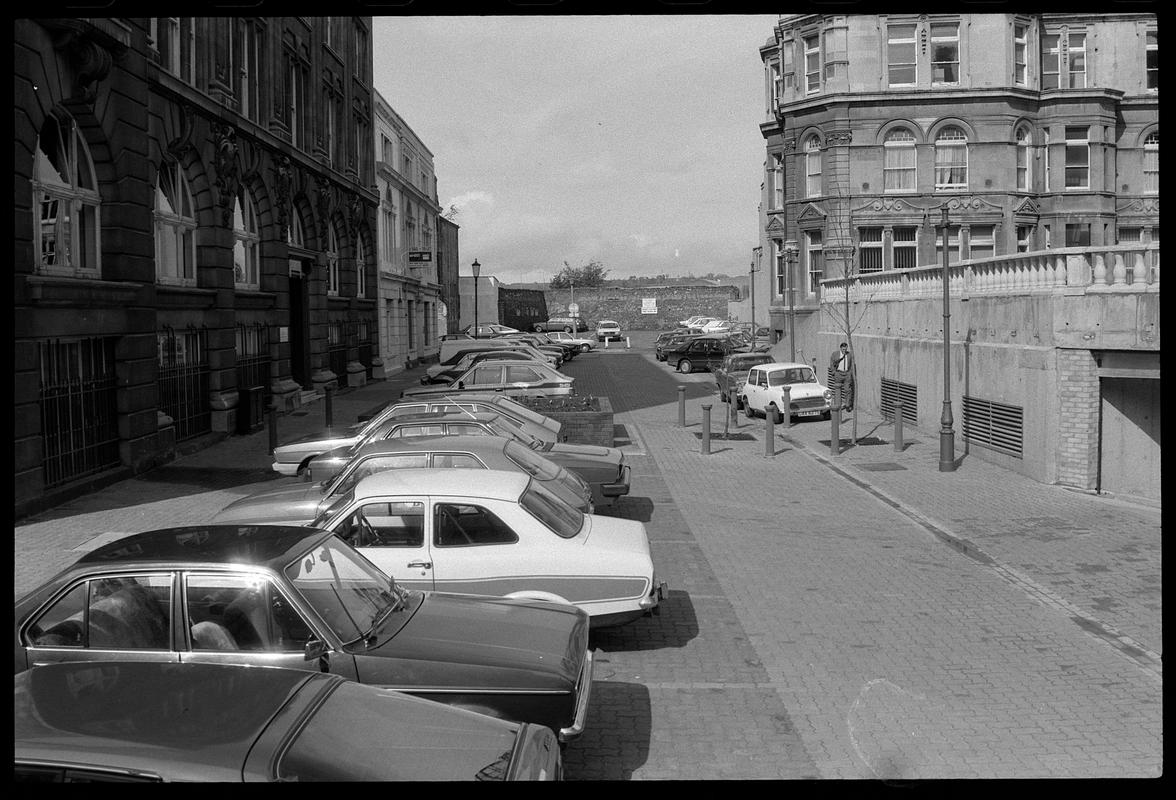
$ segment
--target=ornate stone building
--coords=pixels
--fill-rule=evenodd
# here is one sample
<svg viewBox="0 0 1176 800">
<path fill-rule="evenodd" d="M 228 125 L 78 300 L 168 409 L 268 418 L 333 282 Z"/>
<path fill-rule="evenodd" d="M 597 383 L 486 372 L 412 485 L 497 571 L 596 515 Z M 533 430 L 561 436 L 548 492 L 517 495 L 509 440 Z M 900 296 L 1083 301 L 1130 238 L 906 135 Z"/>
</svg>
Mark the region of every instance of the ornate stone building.
<svg viewBox="0 0 1176 800">
<path fill-rule="evenodd" d="M 14 26 L 15 231 L 15 489 L 17 514 L 146 469 L 223 435 L 256 430 L 266 407 L 294 408 L 308 391 L 365 381 L 378 360 L 376 340 L 376 197 L 373 143 L 371 23 L 366 17 L 16 19 Z"/>
</svg>

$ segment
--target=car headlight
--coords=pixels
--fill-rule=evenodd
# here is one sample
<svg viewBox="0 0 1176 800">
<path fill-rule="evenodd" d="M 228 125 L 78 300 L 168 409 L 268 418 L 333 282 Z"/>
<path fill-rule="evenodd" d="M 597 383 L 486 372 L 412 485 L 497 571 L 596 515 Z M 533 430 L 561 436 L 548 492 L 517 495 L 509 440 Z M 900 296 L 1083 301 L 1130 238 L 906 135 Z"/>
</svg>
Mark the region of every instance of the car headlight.
<svg viewBox="0 0 1176 800">
<path fill-rule="evenodd" d="M 832 400 L 833 396 L 832 390 L 826 389 L 823 394 L 824 399 L 828 402 Z"/>
</svg>

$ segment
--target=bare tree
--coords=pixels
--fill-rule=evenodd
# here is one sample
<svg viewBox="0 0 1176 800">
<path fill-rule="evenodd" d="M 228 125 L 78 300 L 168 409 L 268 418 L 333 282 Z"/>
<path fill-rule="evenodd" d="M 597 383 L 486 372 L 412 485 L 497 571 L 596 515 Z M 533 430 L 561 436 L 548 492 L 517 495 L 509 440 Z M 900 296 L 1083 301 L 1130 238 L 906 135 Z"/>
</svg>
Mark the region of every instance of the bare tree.
<svg viewBox="0 0 1176 800">
<path fill-rule="evenodd" d="M 843 280 L 844 292 L 838 303 L 821 303 L 822 309 L 829 317 L 835 327 L 842 333 L 849 348 L 851 360 L 850 389 L 855 407 L 858 401 L 857 359 L 852 336 L 866 314 L 868 298 L 861 298 L 857 303 L 850 301 L 851 280 L 858 275 L 856 248 L 853 244 L 852 221 L 847 199 L 839 187 L 835 193 L 836 199 L 827 218 L 826 230 L 828 238 L 824 250 L 826 270 L 834 263 L 841 265 L 837 271 Z M 859 415 L 853 414 L 851 441 L 856 444 L 858 436 L 857 420 Z"/>
</svg>

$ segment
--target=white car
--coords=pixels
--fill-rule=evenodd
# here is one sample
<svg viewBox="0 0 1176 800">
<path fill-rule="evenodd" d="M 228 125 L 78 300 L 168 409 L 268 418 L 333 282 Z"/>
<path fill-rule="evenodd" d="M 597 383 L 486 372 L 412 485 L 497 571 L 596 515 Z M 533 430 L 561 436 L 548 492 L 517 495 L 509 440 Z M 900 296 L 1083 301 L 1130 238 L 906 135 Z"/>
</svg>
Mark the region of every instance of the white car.
<svg viewBox="0 0 1176 800">
<path fill-rule="evenodd" d="M 334 531 L 402 586 L 421 590 L 535 599 L 578 606 L 589 614 L 592 627 L 619 625 L 653 612 L 668 594 L 668 586 L 655 575 L 647 533 L 643 522 L 582 513 L 526 474 L 494 470 L 399 469 L 377 473 L 363 479 L 317 516 L 311 526 Z"/>
<path fill-rule="evenodd" d="M 592 339 L 587 338 L 563 331 L 551 331 L 546 334 L 548 338 L 563 344 L 571 345 L 577 347 L 583 352 L 587 352 L 593 348 L 595 343 Z"/>
<path fill-rule="evenodd" d="M 702 326 L 703 333 L 725 333 L 730 332 L 734 329 L 732 323 L 726 320 L 713 319 Z"/>
<path fill-rule="evenodd" d="M 596 337 L 598 341 L 616 340 L 622 338 L 620 325 L 616 321 L 610 320 L 599 320 L 596 327 Z"/>
<path fill-rule="evenodd" d="M 830 403 L 833 393 L 820 383 L 811 366 L 795 362 L 776 362 L 754 366 L 750 369 L 738 399 L 748 417 L 773 415 L 773 422 L 780 423 L 784 421 L 783 412 L 785 405 L 783 398 L 783 389 L 787 386 L 790 393 L 788 408 L 790 417 L 802 417 L 821 416 L 827 420 L 830 415 Z"/>
</svg>

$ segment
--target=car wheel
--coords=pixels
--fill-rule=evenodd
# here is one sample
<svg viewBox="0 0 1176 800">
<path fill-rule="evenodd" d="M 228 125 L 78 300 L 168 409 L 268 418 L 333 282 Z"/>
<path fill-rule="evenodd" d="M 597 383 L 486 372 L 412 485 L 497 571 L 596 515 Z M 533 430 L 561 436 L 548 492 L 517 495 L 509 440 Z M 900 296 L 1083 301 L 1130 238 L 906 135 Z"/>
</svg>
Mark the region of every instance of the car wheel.
<svg viewBox="0 0 1176 800">
<path fill-rule="evenodd" d="M 574 329 L 570 326 L 565 326 L 564 328 L 564 332 L 568 333 L 572 333 Z"/>
<path fill-rule="evenodd" d="M 683 359 L 678 362 L 677 368 L 679 372 L 684 373 L 689 373 L 693 371 L 693 366 L 692 362 L 688 359 Z"/>
<path fill-rule="evenodd" d="M 580 350 L 583 354 L 584 353 L 588 352 L 591 348 L 589 344 L 585 343 L 580 346 Z"/>
<path fill-rule="evenodd" d="M 752 408 L 748 404 L 744 396 L 741 403 L 743 411 L 745 415 L 749 420 L 755 418 L 756 414 Z"/>
<path fill-rule="evenodd" d="M 772 415 L 772 420 L 774 424 L 782 424 L 784 420 L 783 416 L 774 403 L 767 411 Z"/>
<path fill-rule="evenodd" d="M 534 332 L 542 332 L 544 327 L 540 324 L 535 324 L 533 328 Z"/>
</svg>

